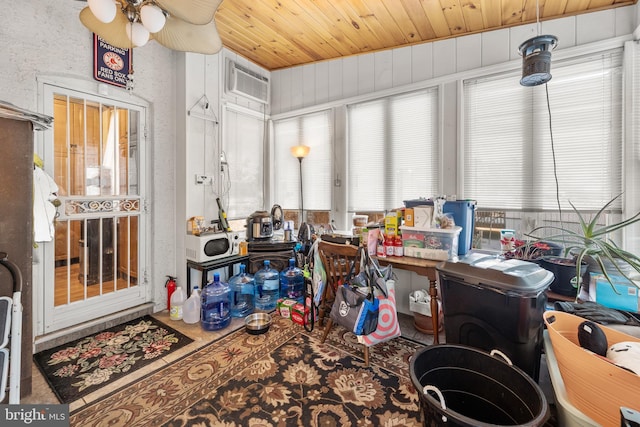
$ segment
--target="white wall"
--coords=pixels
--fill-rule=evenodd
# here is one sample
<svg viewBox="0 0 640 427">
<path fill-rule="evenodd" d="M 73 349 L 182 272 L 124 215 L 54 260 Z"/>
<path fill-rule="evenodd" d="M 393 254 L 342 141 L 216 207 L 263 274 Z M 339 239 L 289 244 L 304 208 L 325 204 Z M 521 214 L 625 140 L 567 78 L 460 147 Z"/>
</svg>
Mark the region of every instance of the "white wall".
<svg viewBox="0 0 640 427">
<path fill-rule="evenodd" d="M 176 160 L 177 188 L 185 190 L 176 192 L 176 221 L 175 225 L 176 257 L 178 283 L 186 284 L 185 250 L 184 243 L 188 218 L 202 215 L 207 223 L 218 218 L 218 209 L 216 198 L 221 197 L 224 203 L 220 169 L 220 155 L 225 126 L 223 109 L 226 102 L 253 111 L 263 111 L 267 106 L 227 92 L 225 88 L 228 61 L 234 61 L 262 75 L 270 76 L 268 71 L 250 62 L 225 48 L 218 54 L 208 56 L 190 53 L 179 57 L 177 68 L 181 77 L 177 84 L 178 91 L 176 115 L 177 119 Z M 195 174 L 205 174 L 213 177 L 213 183 L 205 185 L 195 184 Z M 203 95 L 210 102 L 209 111 L 203 108 Z M 206 120 L 190 115 L 190 111 L 211 120 Z M 199 280 L 199 276 L 193 276 L 191 280 Z"/>
</svg>

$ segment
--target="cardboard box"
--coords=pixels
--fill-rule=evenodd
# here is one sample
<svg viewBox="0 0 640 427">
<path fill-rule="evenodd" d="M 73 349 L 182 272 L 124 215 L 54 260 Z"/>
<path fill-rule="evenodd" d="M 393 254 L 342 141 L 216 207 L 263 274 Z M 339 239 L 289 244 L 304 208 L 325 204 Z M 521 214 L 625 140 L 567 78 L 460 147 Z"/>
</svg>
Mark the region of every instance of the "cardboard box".
<svg viewBox="0 0 640 427">
<path fill-rule="evenodd" d="M 425 248 L 425 234 L 419 231 L 414 231 L 407 228 L 409 226 L 405 226 L 401 228 L 402 234 L 403 248 Z"/>
<path fill-rule="evenodd" d="M 296 303 L 292 308 L 291 314 L 291 318 L 293 322 L 298 324 L 300 325 L 304 325 L 304 321 L 305 307 L 304 305 L 300 303 Z"/>
<path fill-rule="evenodd" d="M 296 300 L 285 298 L 281 298 L 277 300 L 276 311 L 281 317 L 291 319 L 292 317 L 292 308 L 297 302 Z"/>
<path fill-rule="evenodd" d="M 432 227 L 433 215 L 433 211 L 434 207 L 425 205 L 426 206 L 416 206 L 413 208 L 414 212 L 414 227 L 427 228 Z"/>
<path fill-rule="evenodd" d="M 404 225 L 413 227 L 414 225 L 414 209 L 412 208 L 406 208 L 404 213 L 405 215 L 404 221 Z"/>
<path fill-rule="evenodd" d="M 398 236 L 399 227 L 401 224 L 401 217 L 399 212 L 395 212 L 385 215 L 385 235 L 390 236 Z"/>
</svg>

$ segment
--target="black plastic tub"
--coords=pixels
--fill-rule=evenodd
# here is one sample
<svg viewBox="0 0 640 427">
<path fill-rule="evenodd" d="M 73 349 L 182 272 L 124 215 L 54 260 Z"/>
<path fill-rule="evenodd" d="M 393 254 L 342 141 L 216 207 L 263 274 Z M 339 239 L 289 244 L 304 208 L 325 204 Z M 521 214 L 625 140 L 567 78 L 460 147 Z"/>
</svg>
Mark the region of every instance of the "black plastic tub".
<svg viewBox="0 0 640 427">
<path fill-rule="evenodd" d="M 463 426 L 467 427 L 500 426 L 543 426 L 549 416 L 549 406 L 542 390 L 524 371 L 508 363 L 499 355 L 493 356 L 475 348 L 461 345 L 442 344 L 425 347 L 414 354 L 410 362 L 410 375 L 419 397 L 424 426 Z"/>
</svg>

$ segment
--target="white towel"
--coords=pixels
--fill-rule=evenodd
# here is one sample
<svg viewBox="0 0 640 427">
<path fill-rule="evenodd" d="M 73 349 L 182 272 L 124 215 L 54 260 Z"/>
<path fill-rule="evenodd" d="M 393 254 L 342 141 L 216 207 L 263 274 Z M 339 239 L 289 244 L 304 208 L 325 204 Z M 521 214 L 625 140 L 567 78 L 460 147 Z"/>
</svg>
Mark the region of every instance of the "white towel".
<svg viewBox="0 0 640 427">
<path fill-rule="evenodd" d="M 56 209 L 52 202 L 57 198 L 58 187 L 54 180 L 48 174 L 38 167 L 34 167 L 34 242 L 47 242 L 52 240 L 55 232 L 54 220 L 56 215 Z"/>
</svg>

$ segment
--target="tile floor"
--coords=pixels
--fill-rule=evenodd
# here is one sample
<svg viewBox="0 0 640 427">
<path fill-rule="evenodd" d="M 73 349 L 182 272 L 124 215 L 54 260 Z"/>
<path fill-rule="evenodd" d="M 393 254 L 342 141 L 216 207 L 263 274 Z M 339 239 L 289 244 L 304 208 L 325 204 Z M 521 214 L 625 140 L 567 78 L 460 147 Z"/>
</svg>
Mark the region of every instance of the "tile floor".
<svg viewBox="0 0 640 427">
<path fill-rule="evenodd" d="M 221 331 L 214 332 L 202 330 L 199 324 L 190 325 L 180 321 L 170 321 L 167 311 L 154 314 L 154 316 L 184 334 L 192 338 L 194 342 L 141 369 L 110 385 L 70 404 L 70 411 L 89 403 L 122 386 L 129 382 L 141 377 L 211 342 L 243 326 L 242 319 L 233 319 L 231 326 Z M 57 398 L 36 366 L 34 364 L 33 371 L 32 395 L 21 399 L 21 403 L 30 404 L 55 404 L 59 403 Z M 402 334 L 405 337 L 424 344 L 429 345 L 433 343 L 433 335 L 422 333 L 415 329 L 413 316 L 399 313 L 399 318 Z M 543 354 L 541 366 L 541 371 L 539 383 L 549 402 L 553 402 L 553 393 Z M 441 343 L 445 342 L 445 335 L 443 331 L 438 335 Z"/>
</svg>

